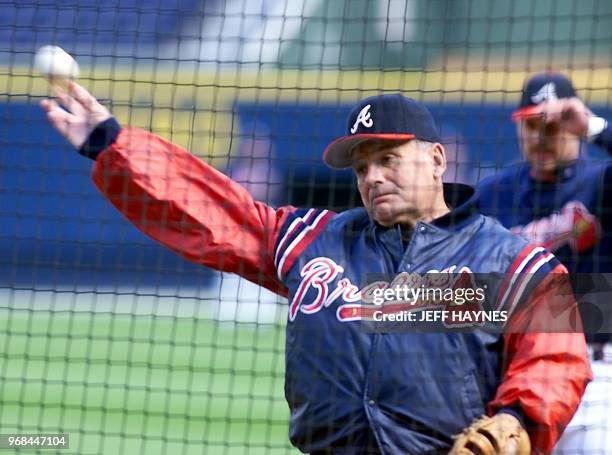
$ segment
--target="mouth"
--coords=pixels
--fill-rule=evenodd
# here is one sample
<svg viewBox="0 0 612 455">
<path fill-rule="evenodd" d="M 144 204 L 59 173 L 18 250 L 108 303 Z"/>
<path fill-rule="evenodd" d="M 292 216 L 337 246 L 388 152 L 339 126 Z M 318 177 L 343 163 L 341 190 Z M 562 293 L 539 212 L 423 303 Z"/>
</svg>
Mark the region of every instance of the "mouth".
<svg viewBox="0 0 612 455">
<path fill-rule="evenodd" d="M 392 196 L 392 193 L 386 193 L 382 194 L 378 194 L 372 198 L 372 204 L 376 204 L 379 203 L 384 202 L 384 198 Z"/>
</svg>

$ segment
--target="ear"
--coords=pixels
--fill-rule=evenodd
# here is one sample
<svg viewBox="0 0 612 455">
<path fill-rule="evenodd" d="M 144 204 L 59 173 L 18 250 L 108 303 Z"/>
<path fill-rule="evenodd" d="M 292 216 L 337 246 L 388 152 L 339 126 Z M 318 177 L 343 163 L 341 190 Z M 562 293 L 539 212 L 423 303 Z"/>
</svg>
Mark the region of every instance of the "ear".
<svg viewBox="0 0 612 455">
<path fill-rule="evenodd" d="M 446 170 L 447 166 L 446 153 L 443 145 L 439 143 L 435 143 L 431 149 L 430 148 L 434 165 L 434 176 L 440 179 Z"/>
</svg>

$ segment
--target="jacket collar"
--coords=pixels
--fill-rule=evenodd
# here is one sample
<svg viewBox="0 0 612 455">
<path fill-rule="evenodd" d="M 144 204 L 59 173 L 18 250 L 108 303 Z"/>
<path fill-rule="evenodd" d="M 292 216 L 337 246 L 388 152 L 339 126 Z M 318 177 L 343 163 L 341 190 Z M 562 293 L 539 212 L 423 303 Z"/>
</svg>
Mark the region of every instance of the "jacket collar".
<svg viewBox="0 0 612 455">
<path fill-rule="evenodd" d="M 450 227 L 459 223 L 465 220 L 478 212 L 474 188 L 468 185 L 459 183 L 444 183 L 444 197 L 447 204 L 451 207 L 451 211 L 441 217 L 433 220 L 430 224 L 440 227 Z"/>
</svg>

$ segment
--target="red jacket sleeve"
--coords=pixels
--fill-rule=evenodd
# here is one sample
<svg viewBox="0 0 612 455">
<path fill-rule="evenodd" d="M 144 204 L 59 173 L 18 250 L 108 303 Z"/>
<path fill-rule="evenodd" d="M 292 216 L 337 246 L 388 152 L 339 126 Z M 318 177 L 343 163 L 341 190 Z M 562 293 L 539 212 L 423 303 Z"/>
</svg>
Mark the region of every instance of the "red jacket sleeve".
<svg viewBox="0 0 612 455">
<path fill-rule="evenodd" d="M 555 258 L 550 269 L 512 315 L 504 339 L 504 358 L 506 362 L 504 376 L 494 399 L 489 405 L 489 412 L 494 413 L 502 407 L 519 408 L 527 419 L 527 427 L 532 445 L 532 453 L 539 454 L 550 453 L 577 409 L 587 384 L 592 378 L 585 340 L 578 311 L 565 268 Z"/>
<path fill-rule="evenodd" d="M 282 295 L 287 296 L 287 289 L 277 276 L 274 261 L 275 242 L 286 220 L 295 209 L 291 207 L 282 207 L 277 210 L 253 199 L 247 190 L 223 174 L 183 149 L 157 136 L 143 130 L 127 127 L 122 130 L 114 144 L 99 155 L 94 166 L 93 179 L 96 186 L 125 217 L 147 235 L 189 260 L 221 271 L 232 272 Z"/>
</svg>

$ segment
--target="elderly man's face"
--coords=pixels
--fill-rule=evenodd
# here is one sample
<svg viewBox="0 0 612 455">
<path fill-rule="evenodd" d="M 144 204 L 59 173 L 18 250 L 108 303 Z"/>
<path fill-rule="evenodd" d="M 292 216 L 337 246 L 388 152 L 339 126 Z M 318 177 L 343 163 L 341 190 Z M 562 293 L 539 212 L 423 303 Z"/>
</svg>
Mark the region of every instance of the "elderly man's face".
<svg viewBox="0 0 612 455">
<path fill-rule="evenodd" d="M 413 141 L 401 143 L 389 141 L 371 141 L 360 145 L 354 152 L 353 169 L 357 177 L 358 187 L 364 206 L 371 217 L 383 226 L 390 226 L 398 223 L 413 224 L 415 220 L 428 218 L 428 214 L 434 210 L 437 197 L 442 190 L 441 176 L 445 168 L 445 163 L 442 150 L 442 164 L 439 155 L 441 146 L 432 144 Z"/>
</svg>

